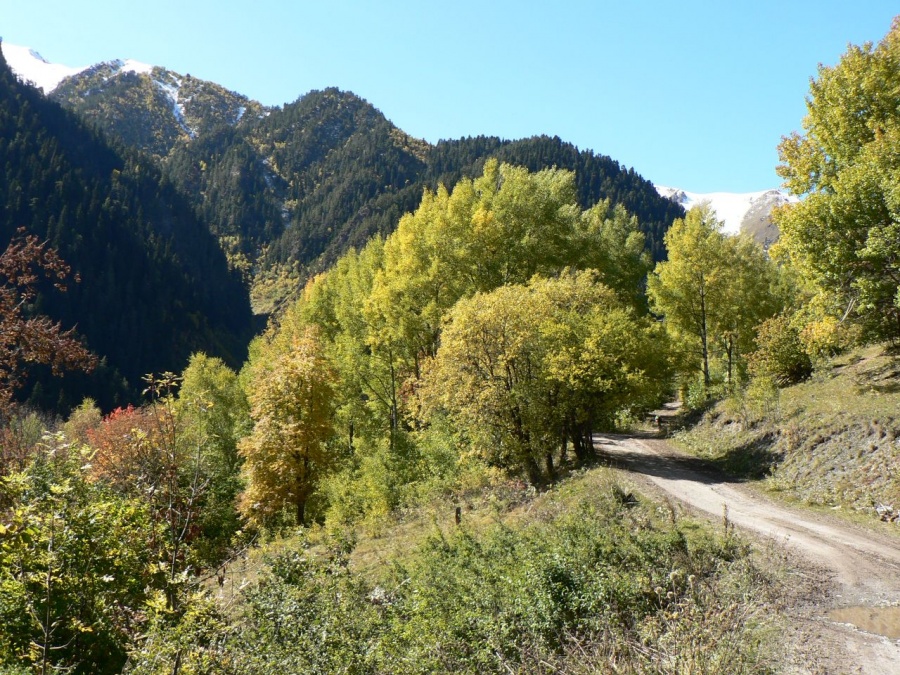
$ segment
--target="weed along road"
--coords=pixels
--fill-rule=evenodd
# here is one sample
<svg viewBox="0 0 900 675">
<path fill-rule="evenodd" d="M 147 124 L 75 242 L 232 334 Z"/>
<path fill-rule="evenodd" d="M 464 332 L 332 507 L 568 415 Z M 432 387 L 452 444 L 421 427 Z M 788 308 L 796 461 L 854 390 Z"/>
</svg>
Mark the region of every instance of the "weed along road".
<svg viewBox="0 0 900 675">
<path fill-rule="evenodd" d="M 649 483 L 653 489 L 684 504 L 689 510 L 776 542 L 824 571 L 822 593 L 808 601 L 799 600 L 787 613 L 804 625 L 801 639 L 812 663 L 797 672 L 820 673 L 900 673 L 900 539 L 878 534 L 822 514 L 779 504 L 712 469 L 703 461 L 682 453 L 663 440 L 610 434 L 594 436 L 597 453 L 613 467 L 627 472 L 639 481 Z"/>
</svg>

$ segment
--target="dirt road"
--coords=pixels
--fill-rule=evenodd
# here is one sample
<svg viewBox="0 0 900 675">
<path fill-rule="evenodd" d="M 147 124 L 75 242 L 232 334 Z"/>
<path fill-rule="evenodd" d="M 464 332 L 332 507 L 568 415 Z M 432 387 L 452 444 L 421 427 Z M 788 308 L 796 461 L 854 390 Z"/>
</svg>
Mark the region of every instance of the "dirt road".
<svg viewBox="0 0 900 675">
<path fill-rule="evenodd" d="M 652 485 L 654 489 L 680 501 L 690 510 L 722 521 L 725 513 L 730 523 L 759 537 L 772 539 L 827 572 L 822 578 L 827 587 L 821 595 L 792 609 L 791 618 L 797 622 L 804 655 L 793 672 L 824 674 L 861 673 L 900 674 L 900 562 L 900 541 L 865 530 L 827 516 L 778 504 L 711 469 L 700 460 L 681 453 L 663 440 L 612 435 L 597 435 L 595 441 L 598 453 L 612 465 Z M 860 630 L 846 622 L 851 621 L 867 630 Z"/>
</svg>

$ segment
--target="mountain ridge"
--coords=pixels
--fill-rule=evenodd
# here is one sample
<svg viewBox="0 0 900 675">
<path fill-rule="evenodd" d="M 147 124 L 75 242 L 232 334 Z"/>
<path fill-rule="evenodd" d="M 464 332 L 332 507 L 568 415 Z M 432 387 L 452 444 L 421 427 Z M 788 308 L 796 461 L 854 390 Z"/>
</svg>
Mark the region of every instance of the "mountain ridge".
<svg viewBox="0 0 900 675">
<path fill-rule="evenodd" d="M 38 52 L 30 47 L 11 44 L 3 41 L 3 51 L 6 62 L 19 79 L 32 84 L 43 91 L 45 95 L 49 95 L 59 84 L 64 78 L 77 74 L 89 66 L 73 67 L 49 62 Z"/>
<path fill-rule="evenodd" d="M 2 42 L 8 63 L 21 79 L 32 82 L 50 96 L 69 78 L 77 80 L 90 77 L 91 73 L 102 72 L 104 81 L 121 74 L 131 73 L 152 75 L 158 74 L 164 77 L 177 80 L 192 79 L 190 75 L 181 75 L 164 67 L 153 65 L 130 59 L 116 59 L 100 62 L 89 66 L 73 67 L 49 62 L 34 49 Z M 672 199 L 688 208 L 703 201 L 709 201 L 719 205 L 717 211 L 725 223 L 725 230 L 731 233 L 739 231 L 740 223 L 733 218 L 733 213 L 740 209 L 741 217 L 750 208 L 750 204 L 739 207 L 734 203 L 742 200 L 757 201 L 760 196 L 775 192 L 786 195 L 783 191 L 773 188 L 767 190 L 735 193 L 723 191 L 700 193 L 678 188 L 656 185 L 657 189 L 662 196 Z M 181 107 L 180 116 L 184 116 L 184 103 L 180 101 L 180 84 L 166 83 L 160 79 L 156 81 L 166 92 L 176 107 Z M 239 123 L 247 111 L 238 108 L 231 121 L 232 125 Z M 68 83 L 62 87 L 66 94 L 57 94 L 57 99 L 70 97 L 73 84 Z M 273 109 L 250 99 L 246 99 L 259 107 L 263 115 L 269 114 Z M 198 134 L 197 130 L 185 124 L 185 131 L 194 137 Z"/>
<path fill-rule="evenodd" d="M 435 190 L 441 183 L 451 189 L 462 177 L 476 178 L 489 156 L 536 171 L 555 167 L 575 172 L 580 207 L 587 209 L 603 199 L 622 205 L 639 220 L 649 253 L 658 261 L 666 255 L 662 236 L 673 220 L 684 215 L 683 207 L 660 196 L 647 179 L 611 158 L 546 135 L 516 140 L 479 136 L 430 144 L 403 132 L 370 103 L 352 92 L 332 88 L 309 92 L 281 107 L 269 108 L 216 84 L 143 63 L 125 68 L 126 61 L 111 61 L 86 68 L 62 80 L 48 95 L 115 142 L 153 156 L 167 177 L 190 199 L 198 216 L 208 223 L 231 261 L 259 288 L 259 279 L 276 280 L 277 297 L 254 304 L 260 313 L 274 311 L 286 296 L 298 293 L 305 279 L 331 264 L 350 247 L 361 247 L 372 235 L 389 235 L 404 214 L 415 210 L 425 190 Z"/>
<path fill-rule="evenodd" d="M 707 202 L 715 212 L 719 220 L 723 221 L 723 231 L 728 234 L 746 233 L 751 236 L 767 249 L 778 237 L 778 230 L 772 220 L 771 214 L 774 209 L 785 204 L 798 202 L 798 198 L 779 189 L 772 189 L 745 193 L 721 192 L 697 193 L 678 188 L 656 185 L 656 189 L 660 195 L 679 204 L 686 210 Z"/>
<path fill-rule="evenodd" d="M 76 328 L 103 363 L 92 376 L 71 375 L 63 381 L 51 380 L 36 370 L 30 400 L 42 408 L 66 409 L 88 394 L 105 408 L 137 399 L 145 373 L 181 370 L 192 352 L 202 351 L 222 357 L 235 367 L 243 361 L 253 329 L 247 289 L 232 270 L 206 222 L 197 217 L 190 202 L 165 177 L 158 166 L 136 151 L 109 144 L 103 134 L 34 88 L 23 84 L 9 69 L 0 50 L 0 149 L 5 163 L 0 169 L 0 249 L 22 228 L 48 242 L 82 280 L 63 294 L 43 293 L 32 310 Z"/>
</svg>

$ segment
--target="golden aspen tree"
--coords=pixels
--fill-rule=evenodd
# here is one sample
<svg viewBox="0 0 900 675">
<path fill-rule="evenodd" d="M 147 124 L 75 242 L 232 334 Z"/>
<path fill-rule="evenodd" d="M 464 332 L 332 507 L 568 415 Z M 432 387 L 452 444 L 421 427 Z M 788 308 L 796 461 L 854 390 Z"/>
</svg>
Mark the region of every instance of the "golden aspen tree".
<svg viewBox="0 0 900 675">
<path fill-rule="evenodd" d="M 326 443 L 333 434 L 334 374 L 325 356 L 315 329 L 309 327 L 296 341 L 290 351 L 280 356 L 269 367 L 262 367 L 254 374 L 249 395 L 251 417 L 254 423 L 252 433 L 240 443 L 239 450 L 244 459 L 243 471 L 247 485 L 241 501 L 242 512 L 253 521 L 264 522 L 285 508 L 292 507 L 295 511 L 297 524 L 304 525 L 307 500 L 316 488 L 317 481 L 332 467 L 333 462 Z"/>
<path fill-rule="evenodd" d="M 711 385 L 711 361 L 719 355 L 723 359 L 727 381 L 731 383 L 739 356 L 751 351 L 756 325 L 784 308 L 778 289 L 778 270 L 756 243 L 744 238 L 725 235 L 714 211 L 706 204 L 690 209 L 685 219 L 677 219 L 665 236 L 668 260 L 658 264 L 648 279 L 648 293 L 652 309 L 665 317 L 666 326 L 686 368 L 700 370 L 706 391 Z"/>
<path fill-rule="evenodd" d="M 819 294 L 817 304 L 828 308 L 832 316 L 844 319 L 855 317 L 873 338 L 900 339 L 900 156 L 897 151 L 900 142 L 900 16 L 879 45 L 851 46 L 834 67 L 820 66 L 817 77 L 811 80 L 802 132 L 785 137 L 778 147 L 781 163 L 777 170 L 790 191 L 804 198 L 775 211 L 774 218 L 782 234 L 772 254 L 788 257 L 815 286 Z"/>
</svg>

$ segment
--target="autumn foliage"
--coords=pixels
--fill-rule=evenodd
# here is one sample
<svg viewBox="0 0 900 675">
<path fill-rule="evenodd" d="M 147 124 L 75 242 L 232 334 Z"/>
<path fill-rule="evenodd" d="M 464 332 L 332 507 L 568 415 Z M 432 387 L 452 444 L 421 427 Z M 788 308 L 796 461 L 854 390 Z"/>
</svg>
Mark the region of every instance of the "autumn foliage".
<svg viewBox="0 0 900 675">
<path fill-rule="evenodd" d="M 256 521 L 265 521 L 286 507 L 294 507 L 298 524 L 304 524 L 305 506 L 319 479 L 332 468 L 333 460 L 325 442 L 333 435 L 334 374 L 323 353 L 317 330 L 309 328 L 298 338 L 290 351 L 279 358 L 270 370 L 262 369 L 254 373 L 254 386 L 250 398 L 250 412 L 255 424 L 253 431 L 240 445 L 247 485 L 240 507 L 247 517 Z"/>
<path fill-rule="evenodd" d="M 70 275 L 70 268 L 53 249 L 49 248 L 34 235 L 25 235 L 22 228 L 0 256 L 0 413 L 8 412 L 15 390 L 23 384 L 26 363 L 39 363 L 49 365 L 57 376 L 69 368 L 91 371 L 97 360 L 81 343 L 72 329 L 64 331 L 59 323 L 46 316 L 29 316 L 28 308 L 37 296 L 39 282 L 44 278 L 49 279 L 58 290 L 65 290 L 64 280 Z"/>
<path fill-rule="evenodd" d="M 154 476 L 160 473 L 163 462 L 157 450 L 158 443 L 154 437 L 157 433 L 154 422 L 145 409 L 130 406 L 118 408 L 112 412 L 95 428 L 86 431 L 88 443 L 95 453 L 92 460 L 92 475 L 96 478 L 101 479 L 124 492 L 148 476 Z"/>
</svg>

